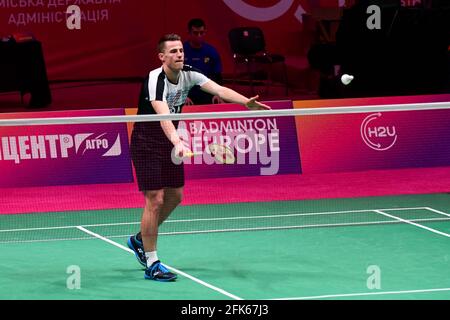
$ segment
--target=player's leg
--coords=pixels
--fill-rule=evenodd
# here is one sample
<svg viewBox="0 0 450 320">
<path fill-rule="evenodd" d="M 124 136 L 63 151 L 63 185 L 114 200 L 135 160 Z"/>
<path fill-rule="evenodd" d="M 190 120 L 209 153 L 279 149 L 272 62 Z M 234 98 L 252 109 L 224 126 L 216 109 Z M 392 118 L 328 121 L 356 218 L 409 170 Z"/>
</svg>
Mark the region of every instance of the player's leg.
<svg viewBox="0 0 450 320">
<path fill-rule="evenodd" d="M 162 174 L 162 162 L 157 151 L 161 149 L 156 147 L 153 141 L 148 140 L 148 133 L 143 125 L 138 125 L 141 123 L 136 123 L 132 132 L 130 150 L 138 184 L 139 190 L 144 193 L 145 203 L 141 219 L 141 225 L 145 230 L 146 235 L 153 234 L 153 240 L 146 240 L 148 249 L 154 250 L 156 246 L 156 242 L 158 218 L 158 211 L 162 204 L 164 191 L 161 184 Z M 147 268 L 147 259 L 145 255 L 144 245 L 141 232 L 130 237 L 127 242 L 128 247 L 134 252 L 138 261 L 143 267 Z"/>
<path fill-rule="evenodd" d="M 171 281 L 176 279 L 177 275 L 171 272 L 161 264 L 156 256 L 156 247 L 157 233 L 155 239 L 153 232 L 158 230 L 158 226 L 164 222 L 177 206 L 181 203 L 182 199 L 184 182 L 184 169 L 183 164 L 177 164 L 173 163 L 171 158 L 166 161 L 162 161 L 161 180 L 161 185 L 165 187 L 161 194 L 159 189 L 157 194 L 148 193 L 146 197 L 146 206 L 148 210 L 150 221 L 147 226 L 145 220 L 141 225 L 141 230 L 147 263 L 147 268 L 145 272 L 145 278 L 161 281 Z M 148 235 L 144 235 L 144 227 L 151 231 Z M 157 215 L 153 214 L 157 211 Z M 155 251 L 147 251 L 155 249 Z"/>
<path fill-rule="evenodd" d="M 184 171 L 184 164 L 182 163 L 177 164 L 172 161 L 172 159 L 168 159 L 162 163 L 162 178 L 164 187 L 164 194 L 163 203 L 159 217 L 159 224 L 162 224 L 169 216 L 177 206 L 181 203 L 183 196 L 185 180 Z"/>
<path fill-rule="evenodd" d="M 164 189 L 163 196 L 163 203 L 160 209 L 158 216 L 158 226 L 162 224 L 170 215 L 177 206 L 181 203 L 183 195 L 183 186 L 178 188 L 170 188 Z M 146 261 L 144 247 L 142 237 L 142 233 L 138 232 L 135 236 L 130 237 L 128 241 L 128 246 L 134 251 L 139 262 L 145 267 L 146 265 Z M 151 209 L 152 206 L 147 204 L 151 202 L 156 203 L 160 200 L 152 200 L 152 195 L 146 196 L 146 205 L 143 214 L 143 220 L 145 214 L 146 218 L 149 214 L 145 212 Z M 158 199 L 162 196 L 158 195 Z"/>
<path fill-rule="evenodd" d="M 150 190 L 145 192 L 145 205 L 142 216 L 141 221 L 141 232 L 142 242 L 146 252 L 156 251 L 157 243 L 158 227 L 159 215 L 163 206 L 164 196 L 164 190 L 163 189 L 159 190 Z"/>
<path fill-rule="evenodd" d="M 138 261 L 143 267 L 148 267 L 146 252 L 156 252 L 157 242 L 159 214 L 162 207 L 164 195 L 164 189 L 152 190 L 144 191 L 145 204 L 141 218 L 141 231 L 137 234 L 130 237 L 127 242 L 129 248 L 133 250 Z M 152 255 L 150 263 L 158 260 L 156 254 Z"/>
<path fill-rule="evenodd" d="M 162 207 L 159 216 L 158 224 L 161 225 L 170 215 L 173 211 L 181 202 L 183 197 L 183 193 L 184 187 L 181 187 L 177 188 L 166 188 L 164 191 L 164 198 Z"/>
<path fill-rule="evenodd" d="M 128 245 L 134 252 L 140 264 L 146 267 L 145 278 L 161 281 L 168 281 L 175 280 L 177 276 L 166 269 L 160 262 L 157 256 L 157 245 L 159 218 L 164 202 L 164 188 L 167 184 L 167 175 L 171 173 L 164 168 L 164 164 L 171 161 L 170 154 L 171 148 L 162 146 L 152 141 L 151 143 L 142 138 L 145 135 L 138 135 L 133 131 L 131 142 L 131 152 L 133 162 L 136 172 L 139 188 L 144 194 L 145 198 L 145 204 L 141 220 L 141 231 L 136 235 L 131 236 L 128 240 Z"/>
<path fill-rule="evenodd" d="M 141 223 L 141 232 L 142 242 L 144 247 L 147 267 L 145 271 L 144 278 L 159 281 L 173 281 L 178 277 L 162 265 L 157 255 L 158 226 L 159 216 L 164 205 L 164 189 L 160 190 L 146 191 L 145 196 L 146 201 Z"/>
</svg>

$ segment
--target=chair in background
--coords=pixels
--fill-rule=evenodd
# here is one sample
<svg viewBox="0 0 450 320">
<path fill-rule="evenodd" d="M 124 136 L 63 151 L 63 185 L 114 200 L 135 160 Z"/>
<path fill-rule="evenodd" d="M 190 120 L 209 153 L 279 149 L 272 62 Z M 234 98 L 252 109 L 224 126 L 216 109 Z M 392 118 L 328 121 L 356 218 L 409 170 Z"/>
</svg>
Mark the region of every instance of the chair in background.
<svg viewBox="0 0 450 320">
<path fill-rule="evenodd" d="M 1 39 L 0 40 L 0 92 L 20 91 L 21 103 L 24 103 L 24 96 L 29 93 L 31 96 L 29 103 L 29 107 L 45 107 L 51 104 L 52 100 L 42 46 L 41 42 L 37 40 L 30 33 L 16 33 L 12 35 Z"/>
<path fill-rule="evenodd" d="M 228 35 L 231 49 L 233 55 L 234 67 L 233 83 L 237 81 L 239 67 L 243 66 L 245 71 L 240 73 L 240 80 L 245 79 L 250 83 L 252 93 L 254 93 L 254 87 L 255 83 L 263 81 L 266 85 L 266 92 L 270 86 L 275 85 L 273 81 L 273 64 L 279 63 L 282 67 L 282 81 L 285 88 L 285 95 L 288 95 L 288 89 L 287 70 L 284 56 L 280 54 L 270 53 L 266 50 L 266 45 L 264 35 L 261 29 L 257 27 L 238 27 L 230 30 Z"/>
</svg>

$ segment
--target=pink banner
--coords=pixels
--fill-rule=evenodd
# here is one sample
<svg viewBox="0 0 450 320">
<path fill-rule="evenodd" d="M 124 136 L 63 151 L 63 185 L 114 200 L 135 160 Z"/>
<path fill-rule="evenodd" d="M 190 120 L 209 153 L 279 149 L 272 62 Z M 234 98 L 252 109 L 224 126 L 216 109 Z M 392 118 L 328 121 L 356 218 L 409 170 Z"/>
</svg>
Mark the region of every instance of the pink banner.
<svg viewBox="0 0 450 320">
<path fill-rule="evenodd" d="M 295 123 L 294 117 L 264 117 L 256 118 L 211 119 L 198 121 L 181 121 L 178 130 L 181 138 L 186 141 L 193 152 L 200 155 L 184 160 L 187 179 L 204 178 L 269 175 L 301 173 L 300 161 L 298 152 Z M 247 109 L 239 105 L 228 104 L 211 106 L 215 112 L 238 111 L 245 113 Z M 273 109 L 292 109 L 292 101 L 277 101 L 275 102 L 266 102 Z M 184 112 L 194 113 L 199 112 L 205 112 L 205 106 L 191 106 L 185 108 Z"/>
<path fill-rule="evenodd" d="M 189 120 L 180 121 L 178 131 L 181 139 L 187 143 L 193 152 L 197 154 L 193 157 L 184 159 L 186 179 L 271 175 L 295 173 L 301 173 L 300 162 L 294 117 L 265 117 L 263 118 L 248 118 Z M 214 112 L 240 111 L 244 113 L 248 110 L 241 105 L 231 104 L 218 104 L 207 106 L 187 106 L 183 107 L 183 113 Z M 266 103 L 274 109 L 292 109 L 292 101 L 271 101 Z M 125 109 L 127 115 L 136 115 L 136 108 Z M 129 123 L 129 133 L 131 134 L 132 127 Z"/>
<path fill-rule="evenodd" d="M 105 183 L 132 182 L 133 178 L 128 148 L 127 128 L 125 123 L 105 124 L 44 125 L 17 126 L 13 127 L 0 126 L 0 187 L 19 187 Z M 124 115 L 124 109 L 106 109 L 102 110 L 95 110 L 73 111 L 0 114 L 0 118 L 11 119 L 83 116 L 95 116 Z"/>
<path fill-rule="evenodd" d="M 303 173 L 315 173 L 415 167 L 450 166 L 450 110 L 440 110 L 389 112 L 375 112 L 359 114 L 346 114 L 303 116 L 296 118 Z M 294 102 L 294 108 L 315 107 L 326 107 L 407 103 L 441 102 L 450 100 L 450 95 L 436 95 L 431 96 L 375 98 L 310 101 Z"/>
</svg>

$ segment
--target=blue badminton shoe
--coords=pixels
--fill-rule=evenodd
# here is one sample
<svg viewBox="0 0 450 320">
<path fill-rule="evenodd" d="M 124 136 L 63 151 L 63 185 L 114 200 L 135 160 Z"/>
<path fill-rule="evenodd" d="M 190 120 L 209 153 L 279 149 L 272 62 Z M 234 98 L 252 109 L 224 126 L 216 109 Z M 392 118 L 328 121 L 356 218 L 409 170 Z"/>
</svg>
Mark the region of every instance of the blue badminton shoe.
<svg viewBox="0 0 450 320">
<path fill-rule="evenodd" d="M 146 279 L 148 279 L 165 282 L 177 280 L 177 275 L 171 272 L 164 266 L 163 266 L 159 260 L 157 260 L 149 267 L 145 270 L 144 277 Z"/>
<path fill-rule="evenodd" d="M 135 234 L 128 239 L 127 244 L 130 249 L 135 253 L 136 258 L 140 264 L 144 267 L 147 267 L 146 262 L 146 258 L 144 249 L 143 244 L 141 241 L 137 240 Z"/>
</svg>

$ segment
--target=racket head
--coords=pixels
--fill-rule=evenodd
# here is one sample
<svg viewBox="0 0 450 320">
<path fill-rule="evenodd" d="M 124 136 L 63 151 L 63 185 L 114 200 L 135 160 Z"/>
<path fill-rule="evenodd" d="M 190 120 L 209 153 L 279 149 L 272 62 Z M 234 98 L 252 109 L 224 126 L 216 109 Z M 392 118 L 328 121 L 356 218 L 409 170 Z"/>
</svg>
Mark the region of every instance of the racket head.
<svg viewBox="0 0 450 320">
<path fill-rule="evenodd" d="M 217 161 L 222 164 L 234 164 L 236 160 L 236 159 L 233 152 L 230 148 L 225 145 L 221 144 L 213 143 L 208 146 L 208 149 L 211 154 L 216 160 Z"/>
</svg>

